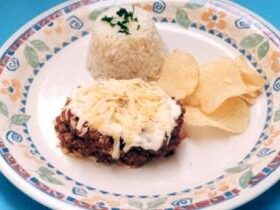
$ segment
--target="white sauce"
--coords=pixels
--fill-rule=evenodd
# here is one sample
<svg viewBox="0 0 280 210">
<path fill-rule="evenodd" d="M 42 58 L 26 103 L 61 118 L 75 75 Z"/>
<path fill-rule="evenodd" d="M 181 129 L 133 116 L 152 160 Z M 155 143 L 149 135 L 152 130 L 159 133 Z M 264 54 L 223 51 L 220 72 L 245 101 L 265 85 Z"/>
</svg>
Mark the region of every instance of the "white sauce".
<svg viewBox="0 0 280 210">
<path fill-rule="evenodd" d="M 126 152 L 132 147 L 140 147 L 146 150 L 152 150 L 157 151 L 162 145 L 164 140 L 169 140 L 169 135 L 176 125 L 176 121 L 181 114 L 181 107 L 173 100 L 161 89 L 152 83 L 149 84 L 139 79 L 127 80 L 112 80 L 101 81 L 89 87 L 78 88 L 71 97 L 71 102 L 65 107 L 81 118 L 77 124 L 81 127 L 87 121 L 90 129 L 95 129 L 104 135 L 112 136 L 114 140 L 113 150 L 111 154 L 116 160 L 119 156 L 120 137 L 125 141 L 124 151 Z"/>
</svg>

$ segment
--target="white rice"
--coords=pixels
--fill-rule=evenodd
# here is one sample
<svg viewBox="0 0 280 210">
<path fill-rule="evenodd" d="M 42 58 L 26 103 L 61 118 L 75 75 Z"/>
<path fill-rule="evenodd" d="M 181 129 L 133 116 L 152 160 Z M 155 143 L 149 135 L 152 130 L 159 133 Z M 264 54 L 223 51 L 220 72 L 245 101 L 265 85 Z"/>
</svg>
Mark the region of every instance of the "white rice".
<svg viewBox="0 0 280 210">
<path fill-rule="evenodd" d="M 101 20 L 103 16 L 116 16 L 116 13 L 121 7 L 113 7 L 101 14 L 94 23 L 92 30 L 91 40 L 88 53 L 87 62 L 87 68 L 95 79 L 108 79 L 112 78 L 117 79 L 122 79 L 141 78 L 145 80 L 153 80 L 158 78 L 163 61 L 166 54 L 166 49 L 160 37 L 152 20 L 151 14 L 138 7 L 134 7 L 134 17 L 137 17 L 138 22 L 132 22 L 128 25 L 130 34 L 129 35 L 118 32 L 119 28 L 110 26 L 108 23 Z M 132 6 L 121 6 L 129 11 L 133 11 Z"/>
</svg>

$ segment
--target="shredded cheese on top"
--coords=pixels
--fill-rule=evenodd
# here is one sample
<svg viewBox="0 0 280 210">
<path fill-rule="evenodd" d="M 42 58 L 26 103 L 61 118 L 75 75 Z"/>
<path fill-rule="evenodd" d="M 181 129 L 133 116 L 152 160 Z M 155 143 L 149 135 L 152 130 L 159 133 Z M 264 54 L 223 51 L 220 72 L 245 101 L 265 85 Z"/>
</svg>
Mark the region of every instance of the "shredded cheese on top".
<svg viewBox="0 0 280 210">
<path fill-rule="evenodd" d="M 112 154 L 113 158 L 119 158 L 119 153 L 120 137 L 124 140 L 125 144 L 124 151 L 126 152 L 132 147 L 141 147 L 144 149 L 157 151 L 162 145 L 164 140 L 169 140 L 169 135 L 176 125 L 176 121 L 182 112 L 180 106 L 161 89 L 153 83 L 147 83 L 140 79 L 124 80 L 117 80 L 111 79 L 106 81 L 100 81 L 89 87 L 78 88 L 71 97 L 71 101 L 66 108 L 71 110 L 75 115 L 79 116 L 80 120 L 84 122 L 88 122 L 89 128 L 97 130 L 104 135 L 112 136 L 114 140 L 114 144 Z"/>
</svg>

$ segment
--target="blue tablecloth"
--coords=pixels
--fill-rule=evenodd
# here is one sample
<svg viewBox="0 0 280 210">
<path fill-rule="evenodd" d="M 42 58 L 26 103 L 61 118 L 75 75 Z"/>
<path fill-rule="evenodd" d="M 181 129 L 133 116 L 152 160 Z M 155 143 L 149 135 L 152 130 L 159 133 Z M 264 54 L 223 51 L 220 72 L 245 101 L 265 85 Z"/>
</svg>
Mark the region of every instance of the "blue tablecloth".
<svg viewBox="0 0 280 210">
<path fill-rule="evenodd" d="M 62 0 L 14 0 L 8 1 L 0 0 L 0 16 L 1 14 L 0 23 L 0 46 L 21 26 L 25 24 L 28 21 L 42 12 L 64 1 Z M 0 210 L 36 210 L 38 209 L 43 210 L 47 210 L 47 209 L 22 193 L 5 179 L 0 172 Z M 279 29 L 280 29 L 280 1 L 276 0 L 272 0 L 268 1 L 264 0 L 234 0 L 238 3 L 253 11 L 266 19 Z M 272 210 L 280 209 L 280 182 L 279 182 L 262 195 L 245 205 L 239 208 L 239 210 L 257 209 Z"/>
</svg>

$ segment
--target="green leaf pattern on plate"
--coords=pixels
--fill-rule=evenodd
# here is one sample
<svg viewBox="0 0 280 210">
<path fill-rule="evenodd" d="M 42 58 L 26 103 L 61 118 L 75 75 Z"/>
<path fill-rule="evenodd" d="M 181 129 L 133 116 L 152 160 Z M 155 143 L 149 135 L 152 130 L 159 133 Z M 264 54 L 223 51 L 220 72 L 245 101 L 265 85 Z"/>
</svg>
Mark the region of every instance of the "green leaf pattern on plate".
<svg viewBox="0 0 280 210">
<path fill-rule="evenodd" d="M 0 113 L 5 116 L 8 116 L 8 108 L 1 100 L 0 102 Z"/>
<path fill-rule="evenodd" d="M 99 10 L 96 10 L 92 11 L 89 15 L 89 19 L 92 20 L 96 20 L 98 16 L 103 12 Z"/>
<path fill-rule="evenodd" d="M 134 207 L 139 209 L 143 209 L 143 203 L 141 201 L 135 200 L 129 199 L 131 200 L 128 200 L 129 205 L 130 205 Z"/>
<path fill-rule="evenodd" d="M 235 173 L 239 173 L 249 168 L 251 166 L 248 164 L 243 164 L 230 168 L 226 169 L 227 174 L 228 173 L 232 173 L 230 174 Z"/>
<path fill-rule="evenodd" d="M 188 28 L 190 24 L 190 20 L 186 12 L 182 9 L 177 9 L 176 16 L 176 22 L 181 26 L 185 28 Z"/>
<path fill-rule="evenodd" d="M 280 120 L 280 110 L 277 110 L 275 113 L 274 118 L 274 122 L 276 122 Z"/>
<path fill-rule="evenodd" d="M 269 50 L 270 46 L 269 41 L 265 41 L 258 47 L 257 51 L 258 57 L 260 60 L 266 56 Z"/>
<path fill-rule="evenodd" d="M 39 169 L 39 173 L 51 175 L 52 175 L 56 174 L 51 170 L 45 167 L 40 167 Z"/>
<path fill-rule="evenodd" d="M 40 167 L 38 172 L 40 177 L 44 180 L 50 183 L 58 185 L 64 185 L 60 180 L 52 176 L 55 174 L 55 173 L 49 169 L 45 167 Z"/>
<path fill-rule="evenodd" d="M 27 122 L 31 117 L 30 115 L 24 114 L 14 114 L 10 119 L 10 126 L 12 125 L 16 125 L 20 126 Z M 4 115 L 4 116 L 8 117 L 9 115 L 8 107 L 7 106 L 4 102 L 0 101 L 0 114 Z"/>
<path fill-rule="evenodd" d="M 32 40 L 30 43 L 39 51 L 48 51 L 49 49 L 49 48 L 43 41 L 39 40 Z"/>
<path fill-rule="evenodd" d="M 264 37 L 258 34 L 252 34 L 248 36 L 241 40 L 240 45 L 246 49 L 252 49 L 258 46 L 264 39 Z"/>
<path fill-rule="evenodd" d="M 11 119 L 11 124 L 18 125 L 22 125 L 27 122 L 30 118 L 31 117 L 30 115 L 22 114 L 16 114 L 12 116 Z"/>
<path fill-rule="evenodd" d="M 239 183 L 240 187 L 244 189 L 248 187 L 250 183 L 251 178 L 252 180 L 253 174 L 251 170 L 250 170 L 246 172 L 239 178 Z"/>
<path fill-rule="evenodd" d="M 186 8 L 192 9 L 196 9 L 204 7 L 207 2 L 207 0 L 189 0 L 185 5 Z"/>
<path fill-rule="evenodd" d="M 91 20 L 96 20 L 99 15 L 108 9 L 109 8 L 102 8 L 104 9 L 94 10 L 89 14 L 88 18 Z"/>
<path fill-rule="evenodd" d="M 149 209 L 153 209 L 157 207 L 162 205 L 163 204 L 164 204 L 167 199 L 164 197 L 163 198 L 159 198 L 151 201 L 147 204 L 147 208 Z"/>
<path fill-rule="evenodd" d="M 36 68 L 39 66 L 39 59 L 37 53 L 32 47 L 28 46 L 26 46 L 24 50 L 24 55 L 28 63 L 31 67 Z"/>
<path fill-rule="evenodd" d="M 39 173 L 39 176 L 44 180 L 50 183 L 58 185 L 63 185 L 63 183 L 59 180 L 48 174 L 45 174 Z"/>
<path fill-rule="evenodd" d="M 240 45 L 246 49 L 257 49 L 257 55 L 259 60 L 263 59 L 267 54 L 269 50 L 270 46 L 269 41 L 265 39 L 262 35 L 254 33 L 254 34 L 247 36 L 240 41 Z"/>
</svg>

